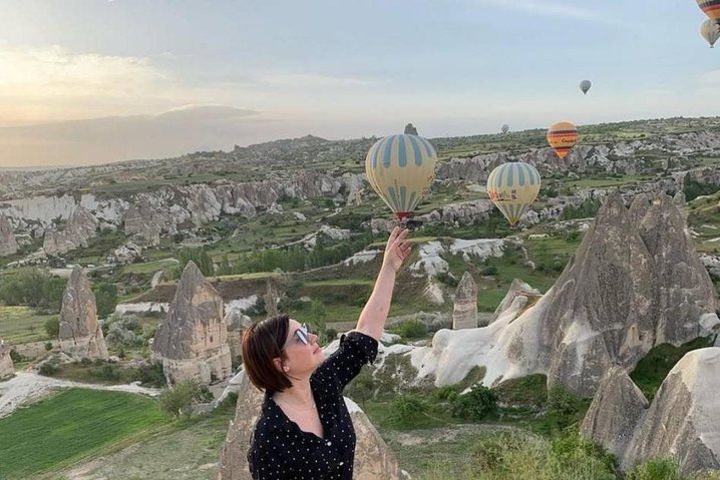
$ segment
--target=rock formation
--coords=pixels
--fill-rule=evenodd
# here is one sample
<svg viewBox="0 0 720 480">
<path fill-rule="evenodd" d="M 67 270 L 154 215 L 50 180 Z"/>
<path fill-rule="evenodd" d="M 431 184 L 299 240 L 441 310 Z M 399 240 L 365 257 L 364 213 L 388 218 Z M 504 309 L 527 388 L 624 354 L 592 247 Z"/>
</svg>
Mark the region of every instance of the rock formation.
<svg viewBox="0 0 720 480">
<path fill-rule="evenodd" d="M 79 205 L 73 212 L 64 228 L 56 231 L 47 231 L 44 238 L 43 247 L 44 251 L 49 255 L 55 255 L 62 254 L 75 249 L 88 246 L 88 240 L 94 236 L 98 225 L 98 221 L 88 210 Z"/>
<path fill-rule="evenodd" d="M 242 371 L 238 374 L 239 378 L 232 381 L 240 384 L 235 419 L 230 425 L 221 453 L 219 473 L 216 480 L 251 480 L 247 462 L 247 456 L 253 431 L 261 412 L 263 394 L 253 386 Z M 396 458 L 360 407 L 350 399 L 345 398 L 355 431 L 357 439 L 354 464 L 354 478 L 360 480 L 371 480 L 382 479 L 395 480 L 404 478 L 398 466 Z"/>
<path fill-rule="evenodd" d="M 453 322 L 453 330 L 457 330 L 471 328 L 477 328 L 478 324 L 477 316 L 477 302 L 478 288 L 471 274 L 466 271 L 463 275 L 456 290 L 452 316 Z"/>
<path fill-rule="evenodd" d="M 546 373 L 550 385 L 559 383 L 582 396 L 593 396 L 605 372 L 617 364 L 629 370 L 654 346 L 664 342 L 678 346 L 698 337 L 711 334 L 720 322 L 715 312 L 717 306 L 710 280 L 693 247 L 677 208 L 664 196 L 649 207 L 639 226 L 633 223 L 619 194 L 607 198 L 575 254 L 551 289 L 528 310 L 517 305 L 500 313 L 495 321 L 486 328 L 456 332 L 443 330 L 435 334 L 431 347 L 418 348 L 410 355 L 419 377 L 434 375 L 436 386 L 458 382 L 475 366 L 486 367 L 483 383 L 493 385 L 503 380 L 535 373 Z"/>
<path fill-rule="evenodd" d="M 717 393 L 720 389 L 720 348 L 713 347 L 689 352 L 679 361 L 667 376 L 637 428 L 621 462 L 623 468 L 628 469 L 641 462 L 652 457 L 672 455 L 677 458 L 684 474 L 704 469 L 720 469 L 720 426 L 717 421 L 720 416 L 720 401 Z"/>
<path fill-rule="evenodd" d="M 656 344 L 671 343 L 676 345 L 701 336 L 706 330 L 702 323 L 697 321 L 704 313 L 716 311 L 717 305 L 715 288 L 696 251 L 692 240 L 687 230 L 684 217 L 674 204 L 671 197 L 661 193 L 655 200 L 640 224 L 640 235 L 654 260 L 655 272 L 653 281 L 655 301 L 657 311 Z"/>
<path fill-rule="evenodd" d="M 717 421 L 720 411 L 720 401 L 717 394 L 720 388 L 720 348 L 713 347 L 690 351 L 676 364 L 662 383 L 649 407 L 644 397 L 620 366 L 615 367 L 604 379 L 583 422 L 581 433 L 595 441 L 616 455 L 623 470 L 628 470 L 650 458 L 672 456 L 678 461 L 684 474 L 711 469 L 720 469 L 720 426 Z"/>
<path fill-rule="evenodd" d="M 505 296 L 494 312 L 490 323 L 496 320 L 501 314 L 512 306 L 521 310 L 530 306 L 531 299 L 533 303 L 542 296 L 540 292 L 532 287 L 528 284 L 519 279 L 514 279 L 511 284 Z"/>
<path fill-rule="evenodd" d="M 159 218 L 158 214 L 147 202 L 142 202 L 128 208 L 123 217 L 124 231 L 126 235 L 130 236 L 135 240 L 143 245 L 154 246 L 159 244 L 160 240 L 160 235 L 163 222 Z"/>
<path fill-rule="evenodd" d="M 14 376 L 14 367 L 12 359 L 10 355 L 10 349 L 9 345 L 5 344 L 4 340 L 0 339 L 0 380 L 10 377 Z"/>
<path fill-rule="evenodd" d="M 62 304 L 59 321 L 59 338 L 61 351 L 68 354 L 84 358 L 108 359 L 108 353 L 103 334 L 98 321 L 95 296 L 91 289 L 90 282 L 81 268 L 75 268 L 72 273 L 65 289 L 62 300 Z"/>
<path fill-rule="evenodd" d="M 243 313 L 240 309 L 227 309 L 227 305 L 224 320 L 227 326 L 228 338 L 228 344 L 230 349 L 231 355 L 233 359 L 241 358 L 241 341 L 244 330 L 251 326 L 253 322 L 251 318 Z"/>
<path fill-rule="evenodd" d="M 14 254 L 19 250 L 19 246 L 14 235 L 12 226 L 6 216 L 0 213 L 0 257 Z"/>
<path fill-rule="evenodd" d="M 164 372 L 169 384 L 188 379 L 194 379 L 206 385 L 214 381 L 226 378 L 231 372 L 231 356 L 227 338 L 227 327 L 223 315 L 224 304 L 222 299 L 215 289 L 202 274 L 194 262 L 190 261 L 184 269 L 166 318 L 157 330 L 152 347 L 155 357 L 162 360 Z"/>
<path fill-rule="evenodd" d="M 632 438 L 636 427 L 649 404 L 647 400 L 643 394 L 630 378 L 624 368 L 615 365 L 604 376 L 582 423 L 580 431 L 582 435 L 603 446 L 618 458 L 622 458 L 628 444 Z"/>
<path fill-rule="evenodd" d="M 408 123 L 405 127 L 404 132 L 404 134 L 407 134 L 418 135 L 418 131 L 417 130 L 413 125 L 412 123 Z"/>
<path fill-rule="evenodd" d="M 651 202 L 649 196 L 646 194 L 642 193 L 635 196 L 632 201 L 628 210 L 628 214 L 633 225 L 639 227 L 642 220 L 651 206 Z"/>
</svg>

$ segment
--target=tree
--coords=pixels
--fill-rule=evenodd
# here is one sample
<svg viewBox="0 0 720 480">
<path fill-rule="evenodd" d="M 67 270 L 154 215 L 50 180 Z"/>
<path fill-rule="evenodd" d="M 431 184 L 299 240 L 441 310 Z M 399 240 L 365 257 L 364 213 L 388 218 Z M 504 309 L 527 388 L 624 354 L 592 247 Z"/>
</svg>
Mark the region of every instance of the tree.
<svg viewBox="0 0 720 480">
<path fill-rule="evenodd" d="M 96 298 L 97 313 L 99 318 L 105 318 L 114 312 L 117 302 L 117 287 L 112 283 L 108 283 L 104 282 L 92 287 Z"/>
<path fill-rule="evenodd" d="M 44 327 L 48 335 L 52 338 L 57 338 L 59 334 L 59 320 L 56 316 L 45 321 Z"/>
<path fill-rule="evenodd" d="M 193 403 L 207 400 L 207 390 L 200 387 L 197 381 L 193 380 L 184 380 L 177 383 L 173 388 L 166 390 L 160 395 L 159 400 L 161 409 L 173 417 L 178 418 L 183 415 L 189 416 L 191 412 L 191 407 Z"/>
</svg>

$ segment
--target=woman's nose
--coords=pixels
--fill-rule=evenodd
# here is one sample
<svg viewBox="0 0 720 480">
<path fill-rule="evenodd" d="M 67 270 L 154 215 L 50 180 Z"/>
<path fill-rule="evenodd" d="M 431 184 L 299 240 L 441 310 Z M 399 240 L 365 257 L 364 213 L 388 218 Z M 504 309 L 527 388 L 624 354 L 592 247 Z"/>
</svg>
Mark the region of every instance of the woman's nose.
<svg viewBox="0 0 720 480">
<path fill-rule="evenodd" d="M 312 333 L 310 334 L 311 342 L 316 344 L 319 337 L 316 334 Z"/>
</svg>

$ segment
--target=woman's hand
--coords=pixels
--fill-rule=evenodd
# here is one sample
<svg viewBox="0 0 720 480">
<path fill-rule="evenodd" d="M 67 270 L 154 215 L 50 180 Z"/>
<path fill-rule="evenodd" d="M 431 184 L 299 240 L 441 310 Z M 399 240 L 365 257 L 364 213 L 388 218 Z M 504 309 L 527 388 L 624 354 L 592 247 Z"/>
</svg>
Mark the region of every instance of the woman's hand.
<svg viewBox="0 0 720 480">
<path fill-rule="evenodd" d="M 383 261 L 383 268 L 390 268 L 393 272 L 397 273 L 406 258 L 411 254 L 412 248 L 410 241 L 407 238 L 410 230 L 396 226 L 391 233 L 386 245 Z"/>
</svg>

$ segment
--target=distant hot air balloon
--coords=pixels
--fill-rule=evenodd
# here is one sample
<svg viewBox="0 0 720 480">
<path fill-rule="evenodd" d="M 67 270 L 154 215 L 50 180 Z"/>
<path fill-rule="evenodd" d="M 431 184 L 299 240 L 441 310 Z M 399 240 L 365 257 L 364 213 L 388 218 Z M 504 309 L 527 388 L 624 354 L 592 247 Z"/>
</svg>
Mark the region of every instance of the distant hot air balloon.
<svg viewBox="0 0 720 480">
<path fill-rule="evenodd" d="M 551 126 L 547 133 L 547 140 L 550 146 L 554 149 L 556 153 L 561 159 L 566 157 L 570 151 L 577 142 L 578 138 L 578 132 L 576 127 L 572 123 L 566 122 L 560 122 Z"/>
<path fill-rule="evenodd" d="M 501 126 L 501 131 L 503 134 L 507 134 L 508 133 L 510 129 L 509 125 L 505 124 Z"/>
<path fill-rule="evenodd" d="M 696 0 L 698 5 L 707 16 L 712 20 L 716 22 L 720 21 L 720 0 Z"/>
<path fill-rule="evenodd" d="M 503 214 L 513 227 L 527 210 L 530 204 L 536 200 L 541 184 L 541 178 L 535 167 L 529 164 L 521 162 L 510 162 L 497 166 L 490 174 L 487 181 L 487 192 L 490 199 Z"/>
<path fill-rule="evenodd" d="M 708 19 L 703 22 L 700 29 L 701 36 L 710 44 L 710 48 L 714 48 L 714 45 L 720 37 L 720 25 L 712 20 Z"/>
<path fill-rule="evenodd" d="M 579 87 L 583 94 L 587 94 L 587 93 L 590 89 L 592 85 L 591 81 L 587 80 L 584 80 L 580 82 Z"/>
<path fill-rule="evenodd" d="M 419 136 L 408 134 L 400 134 L 386 137 L 376 142 L 370 149 L 366 157 L 366 173 L 369 183 L 400 220 L 410 217 L 422 198 L 429 190 L 434 178 L 437 159 L 436 151 L 429 141 Z"/>
</svg>

